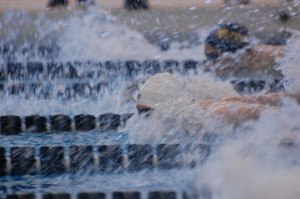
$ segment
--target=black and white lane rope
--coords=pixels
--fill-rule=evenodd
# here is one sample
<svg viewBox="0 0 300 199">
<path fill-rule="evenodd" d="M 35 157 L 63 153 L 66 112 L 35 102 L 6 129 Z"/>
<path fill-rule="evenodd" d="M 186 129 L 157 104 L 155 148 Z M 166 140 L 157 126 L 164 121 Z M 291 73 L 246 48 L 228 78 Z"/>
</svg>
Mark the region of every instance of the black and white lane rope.
<svg viewBox="0 0 300 199">
<path fill-rule="evenodd" d="M 47 63 L 39 62 L 10 62 L 2 64 L 0 68 L 0 80 L 4 81 L 11 80 L 26 80 L 39 79 L 43 80 L 48 79 L 48 80 L 59 79 L 89 79 L 93 78 L 95 79 L 104 78 L 110 75 L 119 75 L 127 78 L 131 78 L 139 74 L 148 74 L 152 75 L 161 72 L 171 72 L 186 73 L 191 70 L 195 71 L 199 68 L 203 67 L 201 62 L 193 60 L 183 60 L 185 61 L 169 60 L 162 61 L 152 60 L 139 61 L 131 60 L 125 60 L 121 61 L 106 61 L 102 62 L 96 61 L 92 61 L 82 62 L 78 61 L 60 62 L 45 62 Z"/>
<path fill-rule="evenodd" d="M 124 126 L 126 122 L 133 114 L 121 114 L 108 113 L 97 116 L 86 114 L 80 114 L 73 116 L 66 115 L 60 114 L 47 116 L 37 115 L 22 116 L 10 115 L 0 116 L 0 135 L 18 135 L 26 132 L 39 133 L 52 132 L 56 133 L 61 132 L 87 131 L 97 130 L 100 131 L 105 131 L 116 130 L 120 127 Z"/>
<path fill-rule="evenodd" d="M 0 197 L 0 199 L 39 199 L 37 198 L 44 199 L 191 199 L 188 194 L 184 191 L 175 190 L 167 189 L 162 189 L 160 190 L 155 190 L 147 192 L 138 190 L 117 191 L 109 192 L 81 192 L 74 194 L 65 192 L 49 193 L 38 194 L 34 193 L 27 193 L 7 194 L 6 196 Z"/>
<path fill-rule="evenodd" d="M 13 62 L 3 63 L 0 67 L 0 93 L 15 95 L 25 94 L 27 96 L 41 96 L 44 98 L 54 98 L 62 96 L 66 98 L 73 98 L 77 96 L 82 97 L 87 97 L 96 96 L 102 93 L 109 88 L 114 88 L 119 80 L 131 81 L 136 79 L 139 75 L 152 75 L 163 72 L 176 73 L 186 75 L 196 74 L 200 71 L 209 71 L 209 67 L 203 62 L 189 59 L 184 61 L 172 60 L 164 60 L 166 61 L 150 60 L 139 61 L 131 60 L 127 60 L 117 61 L 119 60 L 101 62 L 97 61 L 91 61 L 81 62 L 77 61 L 61 62 L 55 62 L 51 61 L 47 62 Z M 265 89 L 272 91 L 283 90 L 283 81 L 275 79 L 269 83 L 264 80 L 246 80 L 240 79 L 231 82 L 235 89 L 240 92 L 256 92 Z"/>
<path fill-rule="evenodd" d="M 54 175 L 68 173 L 86 173 L 90 174 L 97 173 L 111 173 L 134 172 L 143 170 L 160 169 L 169 169 L 192 168 L 203 163 L 210 153 L 210 146 L 206 144 L 159 144 L 154 146 L 147 144 L 132 144 L 122 145 L 115 144 L 111 145 L 101 145 L 97 146 L 87 145 L 71 146 L 67 147 L 63 146 L 42 146 L 38 148 L 32 147 L 14 147 L 8 148 L 0 147 L 0 176 L 15 176 L 38 175 Z"/>
</svg>

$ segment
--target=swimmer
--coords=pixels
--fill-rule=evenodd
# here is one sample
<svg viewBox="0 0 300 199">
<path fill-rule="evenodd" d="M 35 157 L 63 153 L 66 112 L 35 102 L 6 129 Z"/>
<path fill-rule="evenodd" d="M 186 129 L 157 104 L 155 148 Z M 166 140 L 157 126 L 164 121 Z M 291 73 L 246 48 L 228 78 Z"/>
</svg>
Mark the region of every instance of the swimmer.
<svg viewBox="0 0 300 199">
<path fill-rule="evenodd" d="M 205 41 L 205 53 L 206 57 L 210 60 L 216 60 L 225 52 L 229 52 L 234 53 L 238 50 L 243 48 L 249 45 L 246 39 L 247 39 L 248 35 L 248 29 L 244 26 L 237 23 L 236 23 L 229 22 L 224 24 L 220 24 L 219 28 L 211 32 Z"/>
<path fill-rule="evenodd" d="M 241 96 L 236 93 L 227 92 L 229 95 L 221 95 L 217 98 L 212 98 L 204 93 L 195 103 L 201 108 L 213 117 L 221 117 L 228 123 L 232 123 L 237 124 L 245 121 L 256 120 L 260 117 L 261 112 L 269 108 L 278 109 L 278 111 L 283 104 L 283 99 L 287 98 L 295 100 L 300 105 L 300 95 L 285 93 L 273 93 L 256 96 L 246 97 L 248 96 Z M 139 112 L 143 112 L 165 106 L 181 97 L 183 92 L 185 92 L 186 88 L 183 81 L 177 76 L 167 73 L 161 73 L 149 78 L 140 90 L 137 99 L 137 109 Z M 216 92 L 222 92 L 221 90 Z"/>
<path fill-rule="evenodd" d="M 284 58 L 284 50 L 283 46 L 267 45 L 263 44 L 253 45 L 249 42 L 249 31 L 245 26 L 237 23 L 229 22 L 218 25 L 220 26 L 217 29 L 212 31 L 205 40 L 205 44 L 204 51 L 206 56 L 210 63 L 211 70 L 215 72 L 216 75 L 222 79 L 226 79 L 230 77 L 235 77 L 242 73 L 246 77 L 252 73 L 254 73 L 253 78 L 259 72 L 274 76 L 274 78 L 281 79 L 282 75 L 280 71 L 276 70 L 276 58 Z"/>
</svg>

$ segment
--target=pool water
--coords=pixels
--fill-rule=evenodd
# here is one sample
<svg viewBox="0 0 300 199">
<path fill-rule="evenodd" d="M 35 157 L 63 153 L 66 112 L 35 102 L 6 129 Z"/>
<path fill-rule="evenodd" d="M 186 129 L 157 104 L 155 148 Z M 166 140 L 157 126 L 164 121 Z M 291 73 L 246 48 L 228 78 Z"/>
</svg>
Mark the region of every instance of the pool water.
<svg viewBox="0 0 300 199">
<path fill-rule="evenodd" d="M 266 110 L 257 121 L 247 122 L 238 127 L 226 124 L 203 113 L 188 96 L 200 99 L 204 93 L 218 99 L 221 95 L 225 96 L 240 95 L 230 84 L 230 80 L 221 81 L 199 64 L 196 72 L 185 73 L 174 71 L 177 76 L 185 79 L 190 93 L 186 97 L 182 91 L 182 98 L 156 112 L 150 117 L 139 116 L 136 110 L 136 99 L 137 91 L 152 74 L 146 73 L 139 73 L 128 75 L 101 66 L 102 73 L 98 76 L 94 74 L 98 71 L 89 66 L 79 65 L 74 66 L 84 77 L 68 78 L 64 76 L 52 77 L 45 71 L 41 77 L 29 78 L 8 78 L 2 81 L 4 87 L 1 97 L 0 109 L 1 115 L 17 115 L 22 117 L 34 114 L 42 115 L 67 114 L 65 115 L 87 114 L 98 115 L 111 112 L 116 114 L 133 113 L 126 126 L 114 131 L 105 132 L 97 130 L 82 132 L 51 132 L 40 134 L 28 133 L 12 136 L 0 135 L 1 147 L 34 147 L 37 152 L 41 146 L 56 146 L 91 145 L 95 146 L 104 145 L 148 144 L 155 145 L 165 143 L 189 143 L 195 144 L 204 143 L 212 146 L 211 153 L 204 163 L 193 168 L 173 169 L 162 170 L 154 169 L 131 173 L 126 171 L 120 174 L 95 173 L 65 174 L 50 176 L 28 176 L 18 177 L 6 176 L 0 178 L 0 194 L 28 192 L 36 192 L 40 198 L 43 193 L 54 192 L 67 192 L 74 196 L 81 191 L 109 192 L 119 190 L 137 190 L 145 193 L 152 190 L 169 189 L 180 192 L 186 190 L 198 193 L 200 197 L 207 199 L 253 199 L 274 198 L 272 199 L 299 198 L 300 174 L 298 145 L 284 146 L 279 145 L 285 137 L 292 134 L 296 144 L 298 141 L 300 112 L 299 105 L 291 100 L 286 100 L 281 110 L 275 109 Z M 18 63 L 39 62 L 45 65 L 54 62 L 75 62 L 139 61 L 154 60 L 162 63 L 167 60 L 174 60 L 181 63 L 186 60 L 194 60 L 200 63 L 205 60 L 203 52 L 203 42 L 207 34 L 215 27 L 216 23 L 200 26 L 186 31 L 181 39 L 176 39 L 176 35 L 182 35 L 176 31 L 171 30 L 166 34 L 174 37 L 154 37 L 137 23 L 136 28 L 132 28 L 133 23 L 123 25 L 120 20 L 98 8 L 85 11 L 72 12 L 34 13 L 23 11 L 6 11 L 1 14 L 0 25 L 0 65 L 4 71 L 9 63 Z M 294 34 L 287 42 L 286 59 L 280 62 L 279 67 L 284 75 L 283 84 L 285 91 L 299 92 L 299 39 L 297 30 L 291 26 L 288 30 Z M 104 82 L 106 86 L 92 95 L 83 89 L 83 93 L 70 98 L 64 96 L 66 87 L 82 81 L 90 85 L 95 85 L 100 82 Z M 12 94 L 6 86 L 19 83 L 26 84 L 37 82 L 44 85 L 50 94 L 44 97 L 29 91 Z M 261 94 L 269 91 L 263 89 L 258 92 L 250 92 L 251 95 Z M 255 28 L 258 23 L 263 29 L 263 24 L 253 21 L 250 26 Z M 176 17 L 176 12 L 171 11 L 167 18 Z M 206 141 L 207 135 L 218 138 Z M 157 21 L 164 17 L 159 15 Z M 158 26 L 157 33 L 162 30 Z M 91 71 L 86 76 L 85 71 Z M 254 41 L 260 40 L 254 37 Z"/>
</svg>

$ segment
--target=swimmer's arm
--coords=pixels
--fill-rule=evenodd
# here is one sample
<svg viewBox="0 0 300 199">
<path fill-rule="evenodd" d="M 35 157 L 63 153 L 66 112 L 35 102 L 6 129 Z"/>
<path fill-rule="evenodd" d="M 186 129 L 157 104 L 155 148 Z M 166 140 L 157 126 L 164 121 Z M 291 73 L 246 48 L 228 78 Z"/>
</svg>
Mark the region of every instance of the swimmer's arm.
<svg viewBox="0 0 300 199">
<path fill-rule="evenodd" d="M 245 121 L 253 120 L 257 120 L 260 116 L 260 114 L 263 109 L 263 108 L 260 104 L 254 103 L 245 103 L 243 97 L 234 97 L 230 98 L 227 98 L 223 100 L 217 101 L 209 100 L 205 100 L 200 102 L 201 107 L 210 115 L 213 117 L 221 118 L 228 123 L 238 124 Z"/>
<path fill-rule="evenodd" d="M 228 97 L 223 99 L 223 101 L 232 102 L 242 102 L 250 104 L 254 104 L 258 103 L 257 99 L 256 99 L 253 97 L 243 97 L 245 96 L 241 97 L 237 96 L 235 97 Z"/>
<path fill-rule="evenodd" d="M 283 58 L 285 54 L 284 51 L 284 47 L 280 46 L 268 45 L 260 44 L 256 46 L 255 46 L 250 49 L 246 51 L 247 53 L 241 56 L 241 60 L 245 63 L 247 63 L 244 65 L 254 69 L 255 68 L 260 68 L 264 65 L 268 66 L 273 65 L 276 63 L 276 59 L 281 58 Z"/>
<path fill-rule="evenodd" d="M 272 59 L 270 58 L 274 59 L 274 57 L 283 58 L 285 54 L 284 49 L 284 47 L 282 46 L 269 45 L 263 44 L 259 44 L 252 48 L 252 52 L 256 52 L 255 53 L 257 56 L 258 54 L 263 57 L 261 58 Z"/>
<path fill-rule="evenodd" d="M 300 103 L 300 95 L 293 94 L 287 93 L 269 93 L 271 94 L 266 94 L 256 97 L 230 97 L 223 99 L 223 101 L 234 102 L 242 102 L 250 104 L 258 104 L 268 106 L 282 106 L 283 98 L 287 97 L 296 100 L 299 105 Z"/>
<path fill-rule="evenodd" d="M 286 93 L 269 93 L 271 94 L 267 94 L 257 97 L 257 100 L 260 104 L 264 105 L 275 106 L 282 106 L 283 100 L 285 98 L 290 98 L 296 100 L 299 105 L 300 103 L 300 96 L 296 94 Z"/>
</svg>

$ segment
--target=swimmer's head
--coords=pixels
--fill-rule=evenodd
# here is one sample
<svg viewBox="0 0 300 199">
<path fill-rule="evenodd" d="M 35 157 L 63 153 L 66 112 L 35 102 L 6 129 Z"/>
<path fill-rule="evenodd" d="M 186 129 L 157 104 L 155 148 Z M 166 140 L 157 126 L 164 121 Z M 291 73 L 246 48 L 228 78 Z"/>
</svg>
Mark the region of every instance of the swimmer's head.
<svg viewBox="0 0 300 199">
<path fill-rule="evenodd" d="M 206 38 L 205 43 L 205 53 L 208 59 L 215 59 L 219 57 L 223 52 L 231 52 L 233 53 L 240 49 L 241 49 L 248 45 L 248 43 L 246 40 L 248 37 L 248 30 L 244 25 L 233 22 L 226 22 L 228 23 L 224 23 L 220 24 L 218 28 L 210 33 L 208 37 Z"/>
<path fill-rule="evenodd" d="M 248 31 L 247 27 L 241 24 L 233 22 L 226 22 L 228 23 L 223 23 L 219 25 L 219 29 L 226 29 L 232 32 L 233 33 L 235 33 L 246 36 L 248 35 Z"/>
<path fill-rule="evenodd" d="M 160 73 L 149 78 L 139 91 L 137 97 L 137 108 L 139 112 L 142 112 L 154 109 L 159 106 L 167 104 L 177 99 L 181 96 L 182 91 L 185 86 L 185 84 L 183 80 L 177 78 L 175 75 L 167 73 Z"/>
</svg>

